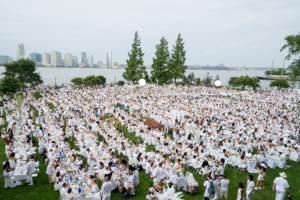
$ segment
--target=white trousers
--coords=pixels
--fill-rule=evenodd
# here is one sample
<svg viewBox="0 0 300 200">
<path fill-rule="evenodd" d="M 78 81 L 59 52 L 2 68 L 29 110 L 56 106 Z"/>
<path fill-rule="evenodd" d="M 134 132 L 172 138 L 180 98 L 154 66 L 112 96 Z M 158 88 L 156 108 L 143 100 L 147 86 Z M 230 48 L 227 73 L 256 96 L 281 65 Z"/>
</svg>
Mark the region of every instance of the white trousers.
<svg viewBox="0 0 300 200">
<path fill-rule="evenodd" d="M 284 200 L 285 194 L 285 192 L 276 191 L 276 196 L 275 200 Z"/>
<path fill-rule="evenodd" d="M 28 172 L 28 175 L 27 182 L 29 182 L 29 185 L 33 185 L 33 181 L 32 176 L 33 172 Z"/>
<path fill-rule="evenodd" d="M 107 194 L 103 194 L 102 200 L 110 200 L 111 196 L 111 193 Z"/>
</svg>

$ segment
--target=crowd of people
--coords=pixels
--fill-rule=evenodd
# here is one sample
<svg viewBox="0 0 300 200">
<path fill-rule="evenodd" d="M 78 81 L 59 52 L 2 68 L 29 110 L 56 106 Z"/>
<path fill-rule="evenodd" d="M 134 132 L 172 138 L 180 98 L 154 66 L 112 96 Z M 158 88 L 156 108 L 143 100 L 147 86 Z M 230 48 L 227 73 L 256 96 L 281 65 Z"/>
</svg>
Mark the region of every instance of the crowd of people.
<svg viewBox="0 0 300 200">
<path fill-rule="evenodd" d="M 33 156 L 35 148 L 32 143 L 32 137 L 38 140 L 38 152 L 44 155 L 44 161 L 48 166 L 46 172 L 50 183 L 54 182 L 54 189 L 59 190 L 62 199 L 95 198 L 110 199 L 111 192 L 118 191 L 124 196 L 135 195 L 141 171 L 150 176 L 154 183 L 150 188 L 146 198 L 150 200 L 154 199 L 172 183 L 175 190 L 185 186 L 185 168 L 192 168 L 193 171 L 206 177 L 203 184 L 206 188 L 203 199 L 227 199 L 230 181 L 224 172 L 227 165 L 236 166 L 242 171 L 257 174 L 256 185 L 253 175 L 249 174 L 246 189 L 241 181 L 238 185 L 238 200 L 250 199 L 256 189 L 265 189 L 264 179 L 268 176 L 268 168 L 285 167 L 287 158 L 299 162 L 300 147 L 299 128 L 299 116 L 297 112 L 299 97 L 298 93 L 283 93 L 277 92 L 260 94 L 253 91 L 248 92 L 202 87 L 186 87 L 170 85 L 165 87 L 151 85 L 139 88 L 129 86 L 119 87 L 93 87 L 76 88 L 71 85 L 66 85 L 58 91 L 50 87 L 40 88 L 42 97 L 36 101 L 33 91 L 24 92 L 20 108 L 16 99 L 8 99 L 1 111 L 5 110 L 6 116 L 0 123 L 8 122 L 7 130 L 2 129 L 1 135 L 6 145 L 6 153 L 9 159 L 4 166 L 6 187 L 14 187 L 10 171 L 15 171 L 14 166 L 22 164 L 13 162 L 20 158 L 24 158 L 23 164 L 28 174 L 28 183 L 33 184 L 31 176 L 38 170 L 38 163 Z M 285 173 L 281 173 L 279 178 L 275 179 L 273 188 L 276 192 L 276 199 L 283 199 L 289 187 Z M 114 122 L 119 123 L 138 138 L 137 142 L 131 142 Z M 75 140 L 76 148 L 71 147 L 67 140 Z M 157 122 L 160 126 L 149 126 L 149 120 Z M 113 121 L 105 120 L 104 116 L 112 116 Z M 147 151 L 147 145 L 153 145 L 152 151 Z M 98 180 L 102 181 L 102 188 L 98 189 Z M 49 107 L 49 103 L 55 106 L 55 111 Z M 34 109 L 39 113 L 34 117 Z M 83 160 L 88 164 L 83 167 Z"/>
</svg>

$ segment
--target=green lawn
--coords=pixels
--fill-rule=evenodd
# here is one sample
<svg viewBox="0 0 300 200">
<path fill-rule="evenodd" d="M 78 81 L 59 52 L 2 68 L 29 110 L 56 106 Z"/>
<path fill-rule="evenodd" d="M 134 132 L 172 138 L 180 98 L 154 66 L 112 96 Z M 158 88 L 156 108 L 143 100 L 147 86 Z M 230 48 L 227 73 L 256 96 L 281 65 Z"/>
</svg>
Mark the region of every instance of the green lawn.
<svg viewBox="0 0 300 200">
<path fill-rule="evenodd" d="M 39 158 L 40 164 L 39 183 L 35 179 L 33 186 L 24 185 L 13 188 L 4 189 L 4 182 L 2 166 L 0 170 L 1 177 L 0 178 L 0 200 L 4 199 L 33 200 L 59 199 L 59 192 L 54 190 L 54 184 L 48 182 L 48 178 L 46 174 L 46 165 L 42 163 L 42 157 L 37 152 L 36 156 Z M 251 200 L 256 200 L 275 199 L 275 192 L 272 191 L 273 180 L 280 175 L 278 174 L 283 171 L 288 175 L 287 179 L 290 185 L 290 194 L 293 199 L 300 199 L 300 179 L 297 177 L 300 173 L 300 163 L 288 161 L 287 165 L 292 165 L 296 168 L 284 169 L 270 169 L 266 179 L 265 178 L 266 188 L 267 189 L 255 191 L 253 197 L 252 195 Z M 227 167 L 225 173 L 230 181 L 228 196 L 228 200 L 235 200 L 237 195 L 237 183 L 242 181 L 245 185 L 247 181 L 246 177 L 248 173 L 243 173 L 236 172 L 236 169 Z M 140 200 L 145 199 L 149 186 L 152 181 L 150 178 L 141 173 L 139 174 L 140 183 L 137 188 L 138 196 L 131 198 L 133 199 Z M 201 175 L 194 174 L 195 179 L 198 181 L 200 188 L 200 194 L 196 194 L 192 197 L 188 194 L 181 190 L 184 194 L 183 199 L 203 199 L 204 191 L 203 183 L 204 179 Z M 122 130 L 127 138 L 132 141 L 136 141 L 138 139 L 134 135 L 129 133 L 126 127 L 122 127 L 119 123 L 117 127 Z M 0 141 L 0 161 L 2 162 L 7 160 L 5 153 L 5 145 Z M 117 193 L 113 193 L 111 199 L 122 199 Z M 151 151 L 154 147 L 151 145 L 147 145 L 147 151 Z M 35 95 L 36 99 L 41 98 L 41 94 L 37 93 Z M 73 148 L 75 146 L 74 141 L 68 141 Z M 49 104 L 50 108 L 54 109 L 54 105 Z M 258 175 L 254 174 L 255 183 Z M 33 145 L 38 146 L 36 142 Z M 99 183 L 99 188 L 101 187 L 101 183 Z M 6 127 L 7 123 L 3 126 Z M 35 116 L 37 113 L 35 110 Z M 1 130 L 4 127 L 0 127 Z"/>
</svg>

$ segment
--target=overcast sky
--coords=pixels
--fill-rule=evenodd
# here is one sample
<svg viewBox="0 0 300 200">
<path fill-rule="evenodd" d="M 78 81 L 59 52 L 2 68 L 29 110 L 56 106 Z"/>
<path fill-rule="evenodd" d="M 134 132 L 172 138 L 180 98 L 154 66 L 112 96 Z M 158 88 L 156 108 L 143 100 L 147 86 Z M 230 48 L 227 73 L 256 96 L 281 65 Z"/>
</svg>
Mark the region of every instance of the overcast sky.
<svg viewBox="0 0 300 200">
<path fill-rule="evenodd" d="M 186 64 L 215 65 L 223 63 L 227 66 L 270 67 L 273 59 L 275 67 L 281 67 L 285 56 L 287 52 L 280 52 L 280 47 L 285 43 L 284 38 L 288 35 L 300 33 L 300 0 L 294 0 L 178 0 L 112 0 L 108 1 L 92 0 L 53 0 L 49 1 L 33 0 L 9 0 L 0 2 L 0 55 L 16 56 L 16 45 L 22 42 L 25 46 L 25 54 L 28 55 L 33 52 L 49 52 L 54 50 L 75 55 L 80 61 L 80 51 L 94 56 L 94 63 L 101 59 L 106 64 L 106 51 L 111 50 L 113 54 L 113 62 L 126 63 L 133 39 L 136 30 L 140 34 L 142 49 L 145 53 L 144 60 L 147 65 L 152 64 L 155 47 L 163 35 L 169 43 L 170 51 L 179 32 L 185 41 L 186 57 Z"/>
</svg>

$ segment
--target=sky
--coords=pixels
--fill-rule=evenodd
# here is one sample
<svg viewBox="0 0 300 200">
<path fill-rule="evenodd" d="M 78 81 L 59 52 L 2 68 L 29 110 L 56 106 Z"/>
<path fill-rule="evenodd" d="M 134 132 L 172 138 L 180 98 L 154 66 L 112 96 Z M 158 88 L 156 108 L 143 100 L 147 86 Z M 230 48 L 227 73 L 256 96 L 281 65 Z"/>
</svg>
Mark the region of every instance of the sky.
<svg viewBox="0 0 300 200">
<path fill-rule="evenodd" d="M 135 31 L 137 31 L 141 39 L 141 46 L 144 53 L 144 65 L 151 65 L 157 45 L 161 38 L 165 37 L 169 43 L 169 50 L 171 51 L 180 32 L 185 43 L 186 65 L 207 65 L 214 66 L 224 62 L 224 66 L 235 67 L 270 67 L 274 59 L 274 67 L 281 67 L 288 51 L 280 52 L 280 48 L 285 44 L 284 38 L 288 35 L 300 33 L 300 0 L 294 0 L 198 0 L 112 0 L 108 1 L 98 0 L 53 0 L 49 1 L 27 0 L 1 1 L 0 12 L 0 55 L 7 55 L 16 58 L 16 47 L 19 43 L 23 43 L 25 47 L 25 54 L 28 55 L 33 52 L 42 52 L 58 51 L 63 54 L 70 53 L 80 58 L 81 52 L 85 52 L 89 55 L 93 55 L 95 63 L 100 60 L 106 62 L 106 51 L 112 51 L 113 61 L 121 64 L 125 63 L 133 41 Z"/>
</svg>

